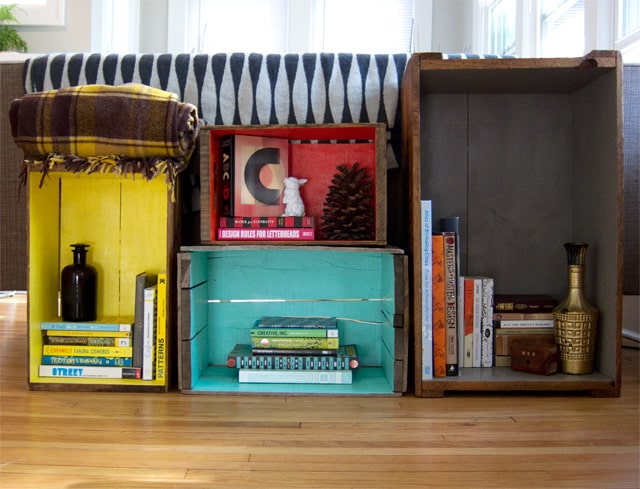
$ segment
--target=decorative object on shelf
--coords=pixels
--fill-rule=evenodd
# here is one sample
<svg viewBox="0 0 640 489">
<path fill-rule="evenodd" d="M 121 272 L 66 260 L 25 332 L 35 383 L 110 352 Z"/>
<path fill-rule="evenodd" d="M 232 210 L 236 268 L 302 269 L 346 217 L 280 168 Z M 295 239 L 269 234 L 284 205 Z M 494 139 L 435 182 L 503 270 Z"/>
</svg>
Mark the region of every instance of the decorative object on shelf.
<svg viewBox="0 0 640 489">
<path fill-rule="evenodd" d="M 565 243 L 568 263 L 568 292 L 566 298 L 552 311 L 555 323 L 555 340 L 560 350 L 560 370 L 565 373 L 574 374 L 589 374 L 593 368 L 595 349 L 595 343 L 598 315 L 598 310 L 585 298 L 584 284 L 585 258 L 588 246 L 586 243 Z"/>
<path fill-rule="evenodd" d="M 63 321 L 72 321 L 79 322 L 96 320 L 97 316 L 96 309 L 97 277 L 96 270 L 91 265 L 87 265 L 86 260 L 87 249 L 90 245 L 77 243 L 72 245 L 74 261 L 72 265 L 68 265 L 61 271 L 61 312 Z"/>
<path fill-rule="evenodd" d="M 7 51 L 16 50 L 19 52 L 26 52 L 28 48 L 27 44 L 22 38 L 15 29 L 7 24 L 16 24 L 19 22 L 15 14 L 16 9 L 18 8 L 16 4 L 8 4 L 4 5 L 0 5 L 0 51 Z"/>
<path fill-rule="evenodd" d="M 362 167 L 356 162 L 350 167 L 344 164 L 339 165 L 330 185 L 324 204 L 321 228 L 325 239 L 340 240 L 365 240 L 374 238 L 374 219 L 373 186 L 371 178 L 366 168 Z"/>
<path fill-rule="evenodd" d="M 284 184 L 283 203 L 286 205 L 285 210 L 282 216 L 285 217 L 290 216 L 301 217 L 305 215 L 305 206 L 300 194 L 300 187 L 306 183 L 308 179 L 289 176 L 283 180 Z"/>
</svg>

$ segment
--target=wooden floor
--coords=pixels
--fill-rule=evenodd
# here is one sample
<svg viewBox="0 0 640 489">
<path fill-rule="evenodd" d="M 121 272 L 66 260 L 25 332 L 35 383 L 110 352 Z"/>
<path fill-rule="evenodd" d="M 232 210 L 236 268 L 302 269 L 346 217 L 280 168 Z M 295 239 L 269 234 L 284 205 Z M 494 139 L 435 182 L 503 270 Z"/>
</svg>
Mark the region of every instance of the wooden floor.
<svg viewBox="0 0 640 489">
<path fill-rule="evenodd" d="M 25 295 L 0 301 L 0 488 L 94 488 L 297 488 L 474 488 L 599 488 L 639 488 L 639 426 L 638 349 L 624 348 L 622 398 L 592 398 L 582 395 L 448 394 L 444 399 L 373 398 L 218 396 L 193 396 L 177 393 L 159 394 L 32 392 L 27 389 Z"/>
</svg>

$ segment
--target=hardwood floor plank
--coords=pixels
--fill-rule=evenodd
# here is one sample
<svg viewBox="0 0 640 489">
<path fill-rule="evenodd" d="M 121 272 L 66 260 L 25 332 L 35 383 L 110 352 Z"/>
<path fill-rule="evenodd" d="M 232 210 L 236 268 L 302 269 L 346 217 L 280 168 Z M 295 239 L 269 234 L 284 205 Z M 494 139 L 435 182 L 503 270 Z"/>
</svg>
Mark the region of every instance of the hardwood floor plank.
<svg viewBox="0 0 640 489">
<path fill-rule="evenodd" d="M 385 488 L 538 489 L 542 488 L 633 489 L 640 488 L 638 349 L 623 348 L 622 397 L 598 399 L 575 393 L 452 393 L 441 399 L 359 397 L 251 396 L 183 395 L 175 390 L 165 394 L 30 391 L 27 386 L 25 301 L 23 297 L 14 300 L 0 299 L 0 485 L 1 489 L 202 488 Z"/>
</svg>

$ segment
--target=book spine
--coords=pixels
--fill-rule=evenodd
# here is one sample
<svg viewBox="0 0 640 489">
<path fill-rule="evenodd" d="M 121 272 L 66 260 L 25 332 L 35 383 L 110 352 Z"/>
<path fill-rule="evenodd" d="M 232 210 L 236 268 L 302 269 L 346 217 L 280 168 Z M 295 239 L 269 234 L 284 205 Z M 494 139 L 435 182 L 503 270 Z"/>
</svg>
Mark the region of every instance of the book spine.
<svg viewBox="0 0 640 489">
<path fill-rule="evenodd" d="M 167 280 L 166 273 L 158 273 L 157 306 L 157 317 L 155 350 L 155 379 L 164 381 L 166 377 L 167 341 L 167 333 L 166 329 L 167 321 Z"/>
<path fill-rule="evenodd" d="M 556 307 L 557 301 L 549 296 L 531 296 L 523 295 L 519 296 L 507 295 L 496 295 L 494 305 L 494 311 L 499 312 L 541 313 L 550 312 Z"/>
<path fill-rule="evenodd" d="M 76 338 L 94 337 L 105 338 L 123 338 L 132 339 L 132 331 L 96 331 L 74 330 L 43 330 L 43 336 L 50 336 Z"/>
<path fill-rule="evenodd" d="M 494 311 L 493 317 L 494 321 L 509 320 L 552 320 L 553 318 L 553 312 L 539 313 L 525 313 L 513 312 L 509 313 L 497 312 Z"/>
<path fill-rule="evenodd" d="M 352 384 L 352 370 L 319 371 L 309 370 L 293 370 L 239 369 L 239 383 L 268 383 L 321 384 Z"/>
<path fill-rule="evenodd" d="M 432 235 L 432 307 L 433 361 L 433 375 L 438 378 L 446 376 L 446 333 L 445 310 L 445 287 L 444 264 L 444 237 L 440 234 Z"/>
<path fill-rule="evenodd" d="M 143 363 L 144 335 L 144 299 L 145 289 L 157 281 L 157 277 L 153 274 L 142 272 L 136 275 L 135 292 L 133 343 L 133 366 L 141 368 Z"/>
<path fill-rule="evenodd" d="M 281 349 L 311 349 L 324 350 L 337 349 L 339 346 L 339 338 L 320 338 L 298 337 L 251 337 L 251 344 L 253 349 L 268 349 L 272 348 Z"/>
<path fill-rule="evenodd" d="M 473 305 L 473 367 L 482 367 L 482 322 L 483 300 L 483 288 L 482 284 L 483 280 L 479 278 L 473 278 L 473 291 L 474 289 Z"/>
<path fill-rule="evenodd" d="M 109 346 L 130 347 L 131 343 L 130 338 L 110 337 L 80 336 L 63 336 L 45 335 L 43 339 L 45 345 L 66 345 L 89 346 Z"/>
<path fill-rule="evenodd" d="M 115 357 L 132 357 L 132 347 L 110 347 L 88 346 L 58 345 L 43 345 L 43 355 L 64 356 L 88 356 L 92 357 L 96 356 Z"/>
<path fill-rule="evenodd" d="M 492 278 L 485 278 L 482 283 L 483 289 L 482 293 L 483 297 L 482 314 L 482 346 L 481 367 L 493 367 L 494 363 L 494 338 L 493 315 L 493 304 L 494 282 Z"/>
<path fill-rule="evenodd" d="M 422 271 L 421 279 L 422 291 L 421 303 L 422 319 L 421 329 L 422 339 L 422 380 L 429 380 L 433 379 L 433 329 L 432 306 L 432 233 L 433 228 L 432 223 L 432 208 L 431 201 L 423 200 L 421 203 L 421 237 Z"/>
<path fill-rule="evenodd" d="M 444 240 L 445 252 L 444 256 L 445 264 L 445 301 L 446 343 L 446 376 L 454 376 L 458 375 L 458 355 L 457 346 L 458 342 L 457 325 L 457 309 L 458 305 L 457 296 L 456 244 L 456 238 L 454 233 L 444 233 Z"/>
<path fill-rule="evenodd" d="M 304 356 L 298 355 L 244 355 L 242 356 L 229 356 L 227 365 L 231 368 L 272 369 L 289 370 L 337 370 L 356 369 L 359 365 L 359 361 L 357 357 L 318 356 L 308 355 Z"/>
<path fill-rule="evenodd" d="M 41 361 L 42 364 L 49 365 L 65 365 L 90 366 L 128 367 L 132 366 L 132 361 L 131 357 L 113 357 L 91 356 L 67 356 L 43 355 Z"/>
<path fill-rule="evenodd" d="M 554 319 L 534 319 L 526 320 L 528 319 L 518 320 L 503 320 L 496 321 L 496 322 L 500 328 L 518 328 L 522 329 L 533 328 L 554 328 Z"/>
<path fill-rule="evenodd" d="M 338 329 L 316 328 L 252 328 L 250 331 L 250 336 L 258 338 L 272 337 L 313 338 L 338 338 L 339 334 Z"/>
<path fill-rule="evenodd" d="M 315 228 L 315 220 L 313 216 L 261 216 L 257 217 L 247 216 L 221 216 L 219 220 L 219 227 L 224 228 Z"/>
<path fill-rule="evenodd" d="M 463 367 L 473 367 L 473 346 L 474 324 L 474 304 L 475 300 L 474 295 L 474 278 L 461 278 L 462 288 L 462 293 L 464 297 L 463 304 L 463 329 L 464 333 L 463 338 Z"/>
<path fill-rule="evenodd" d="M 553 332 L 530 334 L 526 331 L 519 334 L 512 334 L 506 335 L 500 334 L 498 330 L 496 330 L 495 339 L 495 355 L 510 355 L 510 348 L 513 343 L 518 342 L 541 342 L 552 343 L 555 341 Z"/>
<path fill-rule="evenodd" d="M 234 216 L 234 210 L 233 206 L 234 200 L 234 168 L 235 164 L 233 160 L 234 148 L 234 135 L 228 135 L 221 138 L 221 156 L 220 154 L 221 170 L 220 174 L 221 176 L 220 187 L 221 191 L 220 204 L 220 216 Z"/>
<path fill-rule="evenodd" d="M 155 326 L 157 310 L 157 283 L 146 288 L 144 292 L 144 311 L 143 354 L 142 370 L 143 374 L 143 380 L 153 380 L 155 372 L 154 359 L 155 361 Z"/>
<path fill-rule="evenodd" d="M 303 328 L 308 329 L 321 328 L 337 328 L 337 321 L 335 317 L 291 316 L 267 316 L 262 318 L 255 323 L 255 328 Z"/>
<path fill-rule="evenodd" d="M 132 328 L 131 324 L 119 323 L 97 323 L 85 322 L 81 323 L 71 322 L 45 321 L 41 323 L 41 330 L 77 331 L 88 331 L 111 332 L 130 332 Z"/>
<path fill-rule="evenodd" d="M 218 230 L 218 240 L 223 241 L 292 241 L 301 240 L 306 241 L 315 239 L 315 232 L 314 228 L 236 228 L 220 227 Z"/>
<path fill-rule="evenodd" d="M 140 379 L 140 369 L 133 367 L 111 367 L 89 366 L 69 366 L 39 365 L 39 376 L 44 377 L 73 378 L 85 378 L 122 379 Z"/>
<path fill-rule="evenodd" d="M 330 349 L 300 348 L 257 348 L 259 349 L 251 349 L 255 355 L 302 355 L 335 356 L 336 352 L 336 349 Z"/>
</svg>

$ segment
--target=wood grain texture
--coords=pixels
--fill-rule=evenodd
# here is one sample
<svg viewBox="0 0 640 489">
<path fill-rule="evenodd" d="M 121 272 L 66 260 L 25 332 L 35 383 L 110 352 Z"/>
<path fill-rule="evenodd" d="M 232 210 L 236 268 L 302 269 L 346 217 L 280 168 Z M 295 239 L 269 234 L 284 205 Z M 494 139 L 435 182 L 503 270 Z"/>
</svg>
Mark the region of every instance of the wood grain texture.
<svg viewBox="0 0 640 489">
<path fill-rule="evenodd" d="M 521 395 L 514 393 L 451 394 L 442 399 L 425 399 L 407 395 L 397 398 L 364 397 L 342 398 L 267 396 L 186 396 L 174 390 L 166 394 L 108 392 L 29 392 L 26 376 L 26 296 L 0 299 L 0 488 L 25 488 L 206 488 L 428 488 L 639 488 L 639 366 L 637 349 L 622 349 L 622 395 L 618 398 L 591 398 L 583 395 L 532 393 Z"/>
</svg>

